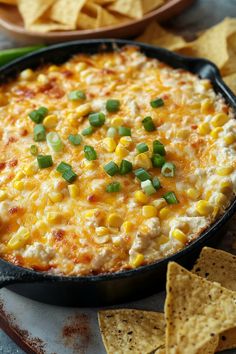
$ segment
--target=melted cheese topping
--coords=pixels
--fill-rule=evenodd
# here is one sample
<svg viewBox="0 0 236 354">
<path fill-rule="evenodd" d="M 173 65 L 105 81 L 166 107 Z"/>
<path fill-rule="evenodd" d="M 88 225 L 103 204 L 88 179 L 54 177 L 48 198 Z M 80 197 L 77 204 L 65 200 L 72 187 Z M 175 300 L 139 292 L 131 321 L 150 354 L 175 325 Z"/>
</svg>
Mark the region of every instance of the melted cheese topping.
<svg viewBox="0 0 236 354">
<path fill-rule="evenodd" d="M 236 125 L 233 112 L 221 96 L 215 93 L 209 81 L 200 79 L 196 76 L 181 69 L 174 69 L 155 59 L 148 58 L 135 48 L 129 47 L 118 52 L 98 54 L 93 56 L 77 55 L 61 66 L 50 65 L 34 70 L 24 70 L 15 81 L 2 85 L 0 89 L 0 151 L 0 247 L 1 257 L 20 266 L 67 275 L 81 275 L 119 271 L 155 261 L 178 251 L 194 239 L 222 213 L 229 204 L 236 189 L 235 156 Z M 158 176 L 162 187 L 151 195 L 138 198 L 136 192 L 141 190 L 140 182 L 132 172 L 122 175 L 109 176 L 102 167 L 112 160 L 119 166 L 123 158 L 133 163 L 133 170 L 143 167 L 153 176 Z M 63 142 L 63 150 L 59 152 L 52 151 L 46 141 L 35 143 L 33 139 L 34 123 L 27 114 L 41 106 L 46 107 L 51 118 L 45 117 L 44 122 L 47 132 L 57 132 Z M 166 161 L 174 163 L 176 168 L 175 177 L 163 177 L 160 168 L 153 168 L 151 162 L 153 140 L 160 140 L 166 148 Z M 96 128 L 92 135 L 83 137 L 81 145 L 75 146 L 68 141 L 68 135 L 79 133 L 89 125 L 88 112 L 103 112 L 106 118 L 103 126 Z M 55 169 L 61 161 L 70 164 L 78 177 L 71 186 Z M 53 167 L 39 169 L 36 157 L 30 154 L 31 144 L 37 144 L 40 155 L 52 155 Z M 119 126 L 131 128 L 131 138 L 123 139 L 116 134 L 109 148 L 107 137 L 108 128 Z M 106 112 L 106 102 L 109 98 L 120 100 L 120 110 L 113 113 Z M 97 154 L 97 160 L 87 161 L 83 149 L 86 144 L 92 146 Z M 144 129 L 142 122 L 145 116 L 151 116 L 156 127 L 155 131 L 149 132 Z M 179 204 L 168 204 L 161 196 L 170 191 L 175 191 Z M 71 101 L 67 95 L 74 90 L 83 90 L 87 99 Z M 115 194 L 106 192 L 107 184 L 114 182 L 120 182 L 121 190 Z M 136 144 L 147 143 L 149 151 L 137 157 Z M 161 97 L 165 105 L 157 108 L 152 108 L 149 101 Z"/>
</svg>

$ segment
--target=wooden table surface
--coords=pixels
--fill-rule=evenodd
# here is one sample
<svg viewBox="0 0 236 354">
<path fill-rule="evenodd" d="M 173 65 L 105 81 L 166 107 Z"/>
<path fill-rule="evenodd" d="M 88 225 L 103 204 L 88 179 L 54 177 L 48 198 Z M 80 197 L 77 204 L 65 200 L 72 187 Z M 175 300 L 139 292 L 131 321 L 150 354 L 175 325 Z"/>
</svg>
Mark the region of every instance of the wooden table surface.
<svg viewBox="0 0 236 354">
<path fill-rule="evenodd" d="M 236 0 L 197 0 L 194 5 L 179 16 L 173 19 L 167 23 L 167 26 L 171 26 L 173 29 L 189 38 L 197 32 L 209 27 L 220 21 L 225 17 L 236 17 Z M 23 354 L 23 351 L 18 348 L 14 342 L 10 339 L 0 330 L 0 354 Z M 0 34 L 0 49 L 9 48 L 19 46 L 1 33 Z"/>
</svg>

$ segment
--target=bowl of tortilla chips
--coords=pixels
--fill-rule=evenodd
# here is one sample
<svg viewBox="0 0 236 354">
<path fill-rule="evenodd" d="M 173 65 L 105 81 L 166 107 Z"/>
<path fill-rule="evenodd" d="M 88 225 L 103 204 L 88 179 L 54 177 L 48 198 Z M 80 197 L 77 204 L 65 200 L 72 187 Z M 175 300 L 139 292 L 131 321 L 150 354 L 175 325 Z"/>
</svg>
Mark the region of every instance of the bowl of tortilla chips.
<svg viewBox="0 0 236 354">
<path fill-rule="evenodd" d="M 17 40 L 29 43 L 50 43 L 76 39 L 97 38 L 111 37 L 114 38 L 124 38 L 134 36 L 140 34 L 151 20 L 156 19 L 159 21 L 164 21 L 176 15 L 192 3 L 195 0 L 88 0 L 34 0 L 34 3 L 30 0 L 0 0 L 0 27 L 12 37 Z"/>
</svg>

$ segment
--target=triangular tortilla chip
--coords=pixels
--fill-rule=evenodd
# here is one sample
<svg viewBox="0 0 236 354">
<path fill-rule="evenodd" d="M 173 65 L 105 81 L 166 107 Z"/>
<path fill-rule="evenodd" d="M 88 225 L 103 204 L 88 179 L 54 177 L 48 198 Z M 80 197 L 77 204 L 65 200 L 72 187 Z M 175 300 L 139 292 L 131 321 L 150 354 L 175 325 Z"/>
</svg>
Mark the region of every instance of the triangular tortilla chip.
<svg viewBox="0 0 236 354">
<path fill-rule="evenodd" d="M 213 338 L 208 342 L 199 350 L 198 349 L 197 354 L 214 354 L 218 345 L 219 341 L 219 336 L 216 336 Z M 155 351 L 155 354 L 166 354 L 166 350 L 164 346 L 163 348 L 160 348 Z"/>
<path fill-rule="evenodd" d="M 204 247 L 201 252 L 200 256 L 197 261 L 192 271 L 196 274 L 207 279 L 211 281 L 218 282 L 224 287 L 231 290 L 236 291 L 236 256 L 226 252 L 208 247 Z M 217 350 L 220 351 L 228 349 L 236 348 L 236 328 L 234 328 L 222 333 L 220 336 L 220 341 Z"/>
<path fill-rule="evenodd" d="M 107 310 L 99 312 L 99 325 L 105 347 L 108 354 L 126 354 L 130 353 L 143 354 L 147 354 L 164 345 L 165 341 L 165 325 L 164 314 L 156 312 L 136 310 L 126 309 L 119 309 L 117 310 Z"/>
<path fill-rule="evenodd" d="M 35 1 L 29 0 L 19 0 L 18 3 L 18 8 L 24 21 L 26 27 L 27 27 L 32 24 L 40 18 L 49 8 L 55 1 L 56 0 L 39 0 Z"/>
<path fill-rule="evenodd" d="M 97 19 L 96 23 L 96 27 L 101 27 L 114 25 L 119 23 L 119 22 L 115 16 L 114 16 L 106 10 L 100 6 L 99 5 Z"/>
<path fill-rule="evenodd" d="M 28 26 L 28 29 L 31 31 L 45 33 L 51 31 L 64 31 L 74 29 L 67 25 L 57 23 L 50 21 L 46 22 L 38 21 Z"/>
<path fill-rule="evenodd" d="M 130 1 L 124 0 L 117 0 L 115 3 L 108 7 L 108 9 L 119 13 L 129 17 L 132 18 L 137 19 L 142 18 L 143 14 L 142 5 L 141 0 L 128 0 Z"/>
<path fill-rule="evenodd" d="M 156 45 L 160 47 L 166 48 L 170 50 L 176 50 L 180 48 L 183 48 L 186 44 L 185 40 L 181 37 L 173 34 L 172 33 L 167 31 L 158 24 L 156 22 L 152 22 L 146 29 L 145 32 L 139 37 L 135 39 L 138 41 L 148 43 Z"/>
<path fill-rule="evenodd" d="M 236 96 L 236 73 L 226 76 L 224 76 L 223 79 L 225 82 L 234 93 Z"/>
<path fill-rule="evenodd" d="M 208 59 L 214 62 L 221 70 L 229 59 L 229 54 L 228 49 L 227 38 L 236 31 L 236 19 L 229 18 L 225 18 L 223 21 L 214 26 L 207 30 L 196 40 L 188 44 L 185 48 L 178 51 L 180 53 Z"/>
<path fill-rule="evenodd" d="M 51 9 L 50 18 L 53 20 L 66 25 L 70 25 L 72 28 L 76 28 L 76 25 L 79 14 L 86 0 L 57 0 Z"/>
<path fill-rule="evenodd" d="M 167 295 L 165 305 L 166 327 L 166 354 L 173 354 L 178 352 L 182 354 L 197 354 L 202 347 L 214 337 L 219 335 L 220 333 L 233 327 L 236 322 L 236 293 L 220 286 L 218 283 L 213 283 L 206 280 L 193 274 L 174 262 L 170 262 L 168 266 L 167 281 Z"/>
<path fill-rule="evenodd" d="M 96 28 L 96 20 L 95 18 L 88 15 L 86 13 L 80 12 L 80 13 L 77 20 L 77 24 L 78 28 L 83 29 L 92 29 Z"/>
<path fill-rule="evenodd" d="M 143 12 L 145 15 L 146 13 L 151 11 L 159 7 L 165 3 L 165 1 L 163 0 L 142 0 L 142 4 Z"/>
</svg>

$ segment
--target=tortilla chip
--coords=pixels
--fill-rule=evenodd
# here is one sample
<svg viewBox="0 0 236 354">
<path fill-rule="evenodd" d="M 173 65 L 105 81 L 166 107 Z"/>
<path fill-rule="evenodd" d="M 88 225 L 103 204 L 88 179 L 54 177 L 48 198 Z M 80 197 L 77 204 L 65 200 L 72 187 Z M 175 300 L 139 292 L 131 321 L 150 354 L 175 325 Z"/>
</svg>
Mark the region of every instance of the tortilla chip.
<svg viewBox="0 0 236 354">
<path fill-rule="evenodd" d="M 108 9 L 119 13 L 129 17 L 132 18 L 137 19 L 142 18 L 143 14 L 142 5 L 141 0 L 128 0 L 130 1 L 124 0 L 117 0 L 115 3 L 108 7 Z"/>
<path fill-rule="evenodd" d="M 87 0 L 57 0 L 54 4 L 51 9 L 50 18 L 55 21 L 63 24 L 68 25 L 75 29 L 78 17 L 81 10 L 86 1 Z"/>
<path fill-rule="evenodd" d="M 221 69 L 222 76 L 223 75 L 229 75 L 236 72 L 236 34 L 236 30 L 235 33 L 232 34 L 228 37 L 227 42 L 228 56 L 229 56 L 227 61 Z"/>
<path fill-rule="evenodd" d="M 139 37 L 135 40 L 142 42 L 148 43 L 156 45 L 160 47 L 166 48 L 170 50 L 176 50 L 180 48 L 183 48 L 186 44 L 185 40 L 181 37 L 173 34 L 169 32 L 164 29 L 158 24 L 156 22 L 152 22 L 146 29 L 144 33 Z"/>
<path fill-rule="evenodd" d="M 157 349 L 154 353 L 155 354 L 166 354 L 166 352 L 165 348 L 159 348 L 161 349 Z"/>
<path fill-rule="evenodd" d="M 194 266 L 193 271 L 194 273 L 211 281 L 218 282 L 224 287 L 231 290 L 236 291 L 236 256 L 233 255 L 224 251 L 211 248 L 207 247 L 204 247 L 201 252 L 200 256 Z M 236 348 L 236 327 L 225 332 L 220 335 L 220 341 L 217 350 L 222 350 Z"/>
<path fill-rule="evenodd" d="M 51 21 L 47 22 L 39 22 L 41 21 L 37 22 L 28 26 L 28 29 L 31 31 L 45 33 L 51 31 L 60 31 L 70 30 L 74 29 L 67 25 L 56 23 Z"/>
<path fill-rule="evenodd" d="M 96 27 L 96 20 L 95 18 L 88 15 L 86 13 L 80 12 L 80 13 L 77 20 L 77 27 L 81 29 L 95 29 Z"/>
<path fill-rule="evenodd" d="M 108 354 L 115 354 L 138 353 L 147 354 L 164 345 L 165 339 L 165 325 L 164 314 L 156 312 L 136 310 L 126 309 L 118 309 L 116 310 L 110 310 L 100 311 L 98 316 L 100 329 L 105 347 Z"/>
<path fill-rule="evenodd" d="M 226 76 L 224 76 L 223 79 L 225 82 L 233 92 L 236 96 L 236 73 Z"/>
<path fill-rule="evenodd" d="M 182 354 L 197 354 L 202 347 L 214 337 L 219 335 L 220 333 L 233 327 L 236 322 L 236 293 L 220 286 L 218 283 L 213 283 L 203 278 L 197 276 L 186 270 L 176 263 L 170 262 L 168 266 L 167 281 L 167 295 L 165 305 L 166 327 L 166 353 L 170 354 L 178 352 Z"/>
<path fill-rule="evenodd" d="M 119 23 L 119 22 L 115 16 L 114 16 L 106 10 L 100 6 L 99 5 L 98 12 L 96 27 L 101 27 L 114 25 Z"/>
<path fill-rule="evenodd" d="M 10 5 L 17 5 L 17 0 L 0 0 L 0 3 L 2 3 Z"/>
<path fill-rule="evenodd" d="M 142 0 L 142 4 L 143 12 L 145 15 L 146 13 L 151 11 L 161 6 L 165 3 L 165 0 Z"/>
<path fill-rule="evenodd" d="M 29 26 L 38 20 L 49 8 L 54 2 L 56 0 L 37 0 L 31 1 L 33 0 L 19 0 L 18 3 L 18 7 L 22 17 L 23 17 L 24 23 L 27 28 Z"/>
<path fill-rule="evenodd" d="M 229 54 L 228 49 L 227 38 L 236 31 L 236 19 L 226 18 L 223 21 L 212 27 L 204 32 L 198 39 L 194 41 L 189 43 L 185 48 L 177 52 L 198 57 L 202 57 L 212 61 L 221 69 L 226 64 L 229 59 Z"/>
</svg>

